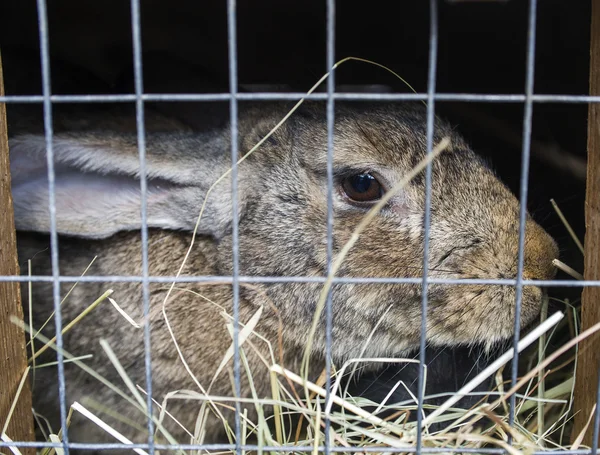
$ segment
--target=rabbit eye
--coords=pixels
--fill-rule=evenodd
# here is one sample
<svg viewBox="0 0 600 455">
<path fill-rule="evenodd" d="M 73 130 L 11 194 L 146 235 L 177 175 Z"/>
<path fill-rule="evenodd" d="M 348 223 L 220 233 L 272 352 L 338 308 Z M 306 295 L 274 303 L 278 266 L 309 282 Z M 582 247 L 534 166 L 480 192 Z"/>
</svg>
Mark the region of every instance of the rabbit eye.
<svg viewBox="0 0 600 455">
<path fill-rule="evenodd" d="M 378 201 L 382 197 L 383 193 L 383 187 L 375 177 L 368 173 L 362 173 L 343 178 L 342 187 L 345 194 L 352 201 L 361 203 Z"/>
</svg>

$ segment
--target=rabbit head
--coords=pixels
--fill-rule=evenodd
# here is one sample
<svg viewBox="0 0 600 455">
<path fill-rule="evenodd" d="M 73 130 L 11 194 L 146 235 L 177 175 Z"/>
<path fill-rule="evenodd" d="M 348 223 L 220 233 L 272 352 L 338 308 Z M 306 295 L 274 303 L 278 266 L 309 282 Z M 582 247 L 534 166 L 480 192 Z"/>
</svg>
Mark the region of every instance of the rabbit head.
<svg viewBox="0 0 600 455">
<path fill-rule="evenodd" d="M 239 267 L 241 276 L 322 277 L 327 273 L 327 133 L 324 104 L 306 104 L 238 166 Z M 515 279 L 518 268 L 519 202 L 451 127 L 438 120 L 435 127 L 434 144 L 449 136 L 451 145 L 432 164 L 429 275 L 438 278 Z M 426 124 L 423 106 L 340 104 L 336 107 L 333 156 L 333 254 L 335 259 L 369 209 L 394 186 L 426 155 Z M 53 143 L 56 177 L 56 221 L 59 234 L 92 239 L 107 238 L 118 232 L 141 228 L 139 166 L 137 135 L 110 131 L 97 126 L 93 131 L 57 133 Z M 151 132 L 146 135 L 147 223 L 150 228 L 192 232 L 209 187 L 231 167 L 229 127 L 207 132 Z M 401 353 L 419 345 L 421 311 L 421 283 L 335 283 L 332 294 L 334 354 L 336 361 L 358 355 L 366 344 L 365 355 L 374 356 Z M 421 278 L 423 273 L 425 177 L 422 172 L 389 201 L 368 225 L 342 263 L 337 276 L 347 278 Z M 428 290 L 427 339 L 433 345 L 489 344 L 512 336 L 514 324 L 516 294 L 514 286 L 477 284 L 431 284 Z M 46 147 L 43 136 L 25 135 L 11 139 L 11 153 L 16 222 L 19 230 L 49 232 L 50 226 L 45 160 Z M 240 289 L 243 305 L 269 307 L 267 299 L 275 306 L 283 322 L 284 344 L 291 347 L 303 346 L 323 284 L 299 281 L 256 285 L 254 290 Z M 210 194 L 197 231 L 216 248 L 214 269 L 220 276 L 232 273 L 232 213 L 230 177 L 224 178 Z M 549 279 L 555 274 L 551 262 L 558 250 L 550 236 L 528 216 L 525 235 L 524 278 Z M 248 151 L 276 125 L 286 111 L 282 107 L 254 106 L 242 109 L 239 124 L 240 155 Z M 534 286 L 523 287 L 521 315 L 524 325 L 538 314 L 543 290 Z M 313 347 L 322 354 L 325 346 L 323 317 Z M 153 260 L 172 263 L 168 251 Z"/>
</svg>

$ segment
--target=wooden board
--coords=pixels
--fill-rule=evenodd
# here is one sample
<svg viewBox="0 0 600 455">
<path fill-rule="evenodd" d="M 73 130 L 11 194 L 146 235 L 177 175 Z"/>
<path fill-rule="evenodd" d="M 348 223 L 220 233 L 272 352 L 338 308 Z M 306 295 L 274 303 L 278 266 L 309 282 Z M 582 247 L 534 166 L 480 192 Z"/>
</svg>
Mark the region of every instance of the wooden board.
<svg viewBox="0 0 600 455">
<path fill-rule="evenodd" d="M 589 107 L 588 122 L 588 157 L 585 213 L 586 223 L 584 273 L 585 280 L 600 280 L 600 123 L 600 105 L 592 102 Z M 575 418 L 572 439 L 576 438 L 585 426 L 596 400 L 598 381 L 598 369 L 600 365 L 600 333 L 580 343 L 580 353 L 578 362 L 574 412 L 578 412 Z M 590 95 L 600 95 L 600 0 L 592 0 L 591 40 L 590 47 Z M 582 321 L 582 330 L 586 329 L 600 321 L 600 287 L 588 287 L 583 290 L 581 315 Z M 585 445 L 591 445 L 593 429 L 591 423 L 584 440 Z"/>
<path fill-rule="evenodd" d="M 25 338 L 23 330 L 10 321 L 11 314 L 23 319 L 19 283 L 0 282 L 0 431 L 4 426 L 6 419 L 27 365 Z M 16 249 L 16 241 L 10 179 L 6 114 L 5 104 L 0 102 L 0 275 L 19 275 L 19 270 Z M 14 441 L 34 441 L 31 393 L 28 380 L 20 394 L 6 433 Z M 4 95 L 2 65 L 0 56 L 0 95 Z M 35 451 L 21 449 L 21 453 L 35 453 Z M 0 452 L 9 453 L 9 448 L 1 448 Z"/>
</svg>

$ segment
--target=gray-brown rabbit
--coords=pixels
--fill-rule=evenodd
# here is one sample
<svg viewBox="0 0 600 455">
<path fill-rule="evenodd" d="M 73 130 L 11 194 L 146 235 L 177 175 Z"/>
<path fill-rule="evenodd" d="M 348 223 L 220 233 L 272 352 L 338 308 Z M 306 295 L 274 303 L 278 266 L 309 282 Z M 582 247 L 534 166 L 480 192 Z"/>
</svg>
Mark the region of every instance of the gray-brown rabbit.
<svg viewBox="0 0 600 455">
<path fill-rule="evenodd" d="M 297 276 L 320 277 L 326 275 L 327 137 L 324 104 L 306 104 L 239 167 L 239 268 L 242 276 Z M 139 163 L 136 135 L 91 122 L 71 131 L 57 132 L 53 142 L 56 167 L 56 211 L 61 275 L 79 276 L 97 255 L 87 275 L 141 275 Z M 517 268 L 519 202 L 449 126 L 437 119 L 433 143 L 450 136 L 451 144 L 433 163 L 430 245 L 430 276 L 441 278 L 515 278 Z M 338 103 L 335 114 L 333 255 L 337 255 L 369 208 L 423 158 L 426 152 L 425 108 L 412 104 L 376 105 Z M 230 128 L 208 131 L 149 131 L 146 137 L 148 185 L 149 275 L 175 276 L 188 248 L 201 204 L 210 185 L 230 168 Z M 336 284 L 333 293 L 333 334 L 332 361 L 337 367 L 351 357 L 401 356 L 419 345 L 421 284 Z M 425 184 L 423 173 L 408 184 L 368 225 L 336 274 L 342 277 L 422 277 Z M 513 286 L 432 284 L 429 288 L 427 339 L 432 346 L 488 344 L 509 338 L 513 333 L 515 291 Z M 232 341 L 222 311 L 232 315 L 232 287 L 228 284 L 178 283 L 166 306 L 166 314 L 186 362 L 201 385 L 207 388 Z M 273 345 L 277 363 L 282 355 L 284 366 L 298 372 L 322 284 L 294 282 L 271 284 L 251 283 L 240 287 L 240 321 L 245 324 L 260 307 L 264 308 L 255 330 Z M 94 354 L 86 363 L 125 389 L 98 342 L 106 339 L 135 383 L 145 389 L 143 329 L 135 329 L 106 302 L 65 335 L 65 349 L 73 355 Z M 17 229 L 47 234 L 49 227 L 44 136 L 14 133 L 10 142 Z M 232 274 L 232 219 L 230 178 L 225 178 L 210 195 L 193 249 L 184 269 L 183 276 Z M 185 389 L 201 392 L 181 362 L 161 310 L 169 283 L 150 283 L 150 308 L 153 396 L 159 403 L 169 391 Z M 144 415 L 72 364 L 65 365 L 68 404 L 88 396 L 120 416 L 136 423 L 137 429 L 103 413 L 103 418 L 133 441 L 146 442 Z M 107 289 L 114 289 L 113 299 L 134 319 L 142 324 L 142 288 L 140 282 L 79 283 L 62 306 L 63 321 L 70 321 Z M 539 225 L 527 218 L 524 276 L 529 279 L 548 279 L 555 275 L 550 261 L 557 256 L 557 245 Z M 288 110 L 282 106 L 241 106 L 239 129 L 240 155 L 246 152 L 270 131 Z M 253 334 L 243 347 L 259 398 L 272 396 L 265 360 L 270 358 L 266 343 Z M 56 371 L 45 367 L 36 374 L 35 408 L 58 426 Z M 22 266 L 33 257 L 34 274 L 51 274 L 47 237 L 24 233 L 19 245 Z M 69 431 L 70 441 L 113 442 L 112 438 L 82 416 L 75 415 Z M 172 399 L 166 409 L 193 434 L 201 402 Z M 39 326 L 53 310 L 51 283 L 33 285 L 34 323 Z M 542 289 L 528 285 L 523 291 L 522 320 L 525 325 L 537 315 L 542 297 Z M 323 370 L 325 349 L 324 317 L 320 318 L 309 370 L 314 378 Z M 202 442 L 224 441 L 223 423 L 211 413 Z M 228 365 L 210 389 L 211 396 L 233 396 Z M 167 416 L 164 424 L 180 443 L 190 442 L 190 436 Z M 251 398 L 246 373 L 242 367 L 242 396 Z M 228 419 L 233 415 L 225 405 L 219 407 Z M 281 327 L 283 352 L 279 352 L 278 335 Z M 253 417 L 254 405 L 242 404 Z M 62 297 L 72 284 L 62 283 Z"/>
</svg>

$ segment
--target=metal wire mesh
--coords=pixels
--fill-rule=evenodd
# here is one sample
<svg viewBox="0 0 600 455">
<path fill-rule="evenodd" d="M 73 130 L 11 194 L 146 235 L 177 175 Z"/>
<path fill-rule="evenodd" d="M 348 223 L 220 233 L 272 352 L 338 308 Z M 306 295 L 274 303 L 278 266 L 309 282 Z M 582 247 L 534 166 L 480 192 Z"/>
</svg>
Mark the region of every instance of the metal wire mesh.
<svg viewBox="0 0 600 455">
<path fill-rule="evenodd" d="M 436 93 L 436 75 L 438 36 L 437 0 L 430 0 L 430 21 L 427 93 L 395 94 L 335 93 L 335 70 L 328 79 L 326 92 L 308 95 L 301 93 L 238 93 L 236 18 L 236 1 L 227 0 L 229 56 L 228 55 L 230 92 L 213 94 L 144 94 L 140 10 L 140 0 L 131 0 L 131 25 L 133 49 L 135 93 L 120 95 L 52 95 L 46 0 L 37 0 L 43 87 L 41 96 L 2 96 L 0 102 L 11 103 L 39 103 L 43 104 L 48 171 L 52 276 L 0 276 L 0 282 L 52 282 L 54 299 L 58 369 L 58 385 L 63 443 L 31 442 L 0 442 L 0 447 L 48 447 L 61 448 L 68 454 L 70 448 L 89 450 L 118 449 L 124 445 L 115 443 L 98 444 L 69 442 L 65 388 L 60 287 L 61 283 L 80 282 L 139 282 L 142 286 L 143 313 L 146 318 L 150 310 L 149 283 L 210 283 L 231 284 L 233 291 L 234 389 L 237 396 L 241 396 L 239 334 L 239 288 L 241 283 L 325 283 L 326 277 L 286 276 L 242 276 L 239 271 L 238 178 L 238 100 L 297 100 L 301 98 L 327 101 L 327 271 L 331 272 L 333 253 L 333 148 L 334 105 L 337 100 L 393 101 L 427 101 L 427 154 L 432 152 L 436 101 L 524 103 L 522 155 L 519 201 L 527 201 L 533 103 L 600 103 L 600 96 L 534 94 L 534 73 L 537 0 L 529 0 L 529 13 L 527 41 L 526 78 L 524 94 L 493 95 L 489 94 Z M 148 264 L 147 180 L 144 104 L 149 101 L 229 101 L 231 125 L 231 180 L 233 220 L 232 276 L 150 276 Z M 60 274 L 56 214 L 52 111 L 54 103 L 81 103 L 85 102 L 107 103 L 111 102 L 136 103 L 137 140 L 140 164 L 142 263 L 142 276 L 65 276 Z M 526 204 L 521 204 L 519 217 L 518 271 L 515 279 L 442 279 L 428 276 L 432 168 L 430 162 L 425 173 L 426 190 L 424 225 L 423 278 L 333 278 L 333 284 L 369 284 L 414 283 L 422 286 L 420 359 L 418 397 L 424 396 L 425 335 L 428 300 L 427 290 L 430 284 L 458 285 L 481 284 L 514 286 L 516 290 L 516 305 L 513 344 L 515 351 L 511 374 L 511 386 L 517 383 L 520 316 L 523 287 L 528 285 L 559 286 L 563 287 L 600 286 L 600 281 L 550 280 L 532 280 L 523 278 L 525 234 Z M 235 401 L 235 444 L 167 445 L 154 443 L 154 421 L 148 417 L 147 426 L 149 434 L 147 444 L 133 444 L 126 447 L 148 450 L 151 455 L 157 450 L 176 449 L 235 450 L 238 455 L 247 450 L 310 452 L 316 449 L 311 446 L 270 447 L 241 443 L 240 403 Z M 331 452 L 405 452 L 428 453 L 447 452 L 453 449 L 424 447 L 421 433 L 417 432 L 416 446 L 412 448 L 360 447 L 332 447 L 328 437 L 317 449 L 327 454 Z M 326 72 L 335 65 L 335 0 L 327 0 Z M 148 410 L 153 408 L 150 332 L 150 324 L 144 324 L 145 374 Z M 328 401 L 330 390 L 332 327 L 331 293 L 326 304 L 326 388 Z M 463 453 L 506 453 L 504 449 L 487 448 L 479 449 L 459 448 Z M 600 413 L 597 409 L 594 421 L 594 441 L 591 453 L 596 454 L 600 419 Z M 514 393 L 510 399 L 509 423 L 514 424 L 516 402 Z M 418 400 L 417 425 L 421 425 L 423 418 L 423 400 Z M 325 417 L 325 434 L 329 434 L 331 422 Z M 588 454 L 589 450 L 571 450 L 570 454 Z M 544 454 L 564 454 L 566 451 L 548 450 Z M 597 394 L 600 400 L 600 381 Z"/>
</svg>

